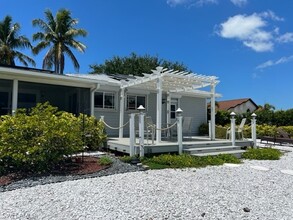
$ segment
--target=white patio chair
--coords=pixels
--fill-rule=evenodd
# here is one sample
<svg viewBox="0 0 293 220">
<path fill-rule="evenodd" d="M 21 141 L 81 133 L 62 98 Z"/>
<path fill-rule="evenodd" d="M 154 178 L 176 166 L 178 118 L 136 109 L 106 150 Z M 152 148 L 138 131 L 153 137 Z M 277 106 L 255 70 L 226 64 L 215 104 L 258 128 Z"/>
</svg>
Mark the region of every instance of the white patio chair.
<svg viewBox="0 0 293 220">
<path fill-rule="evenodd" d="M 243 140 L 244 136 L 243 135 L 243 130 L 246 120 L 246 118 L 243 118 L 239 126 L 236 126 L 235 133 L 237 136 L 238 134 L 238 139 Z M 226 132 L 226 139 L 231 139 L 231 127 L 229 127 Z"/>
<path fill-rule="evenodd" d="M 148 144 L 149 139 L 151 136 L 152 144 L 154 144 L 154 139 L 156 130 L 156 126 L 153 122 L 151 116 L 145 116 L 144 125 L 144 135 L 146 136 L 147 144 Z M 139 118 L 137 114 L 137 117 L 135 119 L 135 132 L 137 136 L 139 133 Z"/>
<path fill-rule="evenodd" d="M 192 121 L 192 117 L 184 117 L 183 119 L 182 128 L 183 138 L 184 136 L 184 135 L 188 134 L 189 137 L 191 137 L 191 129 Z M 177 125 L 176 127 L 175 125 L 174 130 L 171 131 L 172 136 L 177 136 Z"/>
</svg>

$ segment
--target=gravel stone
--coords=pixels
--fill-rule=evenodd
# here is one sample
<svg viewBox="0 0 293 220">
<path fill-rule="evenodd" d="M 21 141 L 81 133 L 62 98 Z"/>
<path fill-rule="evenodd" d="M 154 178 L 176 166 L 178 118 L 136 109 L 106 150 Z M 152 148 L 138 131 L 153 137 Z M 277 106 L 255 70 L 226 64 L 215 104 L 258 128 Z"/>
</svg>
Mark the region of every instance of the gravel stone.
<svg viewBox="0 0 293 220">
<path fill-rule="evenodd" d="M 293 159 L 293 152 L 287 152 L 279 161 L 267 161 L 245 160 L 239 167 L 219 166 L 209 166 L 205 168 L 150 170 L 143 172 L 131 170 L 135 172 L 123 172 L 130 170 L 131 165 L 125 167 L 119 172 L 112 170 L 115 175 L 102 175 L 97 178 L 80 179 L 73 181 L 68 177 L 67 181 L 50 184 L 49 177 L 45 180 L 26 180 L 26 184 L 34 187 L 21 187 L 14 190 L 0 193 L 0 220 L 21 219 L 101 219 L 105 220 L 116 219 L 141 219 L 145 220 L 156 219 L 207 219 L 211 220 L 216 219 L 230 220 L 241 219 L 253 220 L 260 219 L 272 220 L 287 219 L 293 219 L 293 176 L 282 173 L 279 171 L 292 169 Z M 266 171 L 252 169 L 251 166 L 261 166 L 270 169 Z M 250 212 L 244 211 L 245 206 L 249 208 Z M 36 181 L 45 185 L 35 184 Z M 124 165 L 118 162 L 117 166 Z"/>
<path fill-rule="evenodd" d="M 115 174 L 131 172 L 140 171 L 144 170 L 144 168 L 139 167 L 125 163 L 113 156 L 111 156 L 113 163 L 111 167 L 96 173 L 89 174 L 83 175 L 64 175 L 60 176 L 54 175 L 37 177 L 33 177 L 20 180 L 12 183 L 6 186 L 0 186 L 0 192 L 9 191 L 22 188 L 31 187 L 35 186 L 61 182 L 67 181 L 71 181 L 75 180 L 82 179 L 97 177 L 106 176 Z"/>
</svg>

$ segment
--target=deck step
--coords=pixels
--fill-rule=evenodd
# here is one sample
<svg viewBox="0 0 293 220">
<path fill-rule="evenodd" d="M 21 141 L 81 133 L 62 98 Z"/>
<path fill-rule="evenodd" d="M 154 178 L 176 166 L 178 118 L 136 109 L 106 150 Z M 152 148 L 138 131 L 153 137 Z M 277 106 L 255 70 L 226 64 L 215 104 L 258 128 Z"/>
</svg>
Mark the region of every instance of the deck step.
<svg viewBox="0 0 293 220">
<path fill-rule="evenodd" d="M 184 149 L 184 151 L 191 154 L 196 153 L 203 153 L 214 152 L 218 152 L 232 150 L 241 150 L 241 147 L 239 146 L 219 146 L 217 147 L 208 147 L 196 148 L 192 148 Z"/>
<path fill-rule="evenodd" d="M 221 154 L 230 154 L 234 155 L 239 158 L 240 158 L 242 154 L 243 152 L 244 154 L 245 150 L 232 150 L 234 151 L 230 150 L 232 151 L 226 151 L 214 152 L 198 153 L 194 153 L 190 155 L 195 156 L 215 156 Z"/>
<path fill-rule="evenodd" d="M 200 143 L 184 144 L 183 145 L 184 149 L 198 148 L 211 147 L 220 147 L 231 146 L 231 142 L 220 142 L 210 143 L 206 143 L 200 142 Z"/>
</svg>

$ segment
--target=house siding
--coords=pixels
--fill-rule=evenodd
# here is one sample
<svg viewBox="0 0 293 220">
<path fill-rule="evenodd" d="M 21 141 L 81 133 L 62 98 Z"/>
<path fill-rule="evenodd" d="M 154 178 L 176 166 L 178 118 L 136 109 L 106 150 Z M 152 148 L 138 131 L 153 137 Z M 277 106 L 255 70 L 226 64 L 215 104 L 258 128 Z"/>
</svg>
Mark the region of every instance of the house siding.
<svg viewBox="0 0 293 220">
<path fill-rule="evenodd" d="M 180 98 L 179 103 L 180 108 L 183 110 L 183 117 L 192 117 L 192 135 L 198 135 L 198 127 L 203 123 L 207 123 L 206 104 L 206 98 L 198 98 L 184 96 Z M 104 119 L 107 124 L 113 127 L 119 127 L 120 105 L 119 99 L 120 93 L 116 91 L 116 96 L 115 100 L 116 100 L 115 110 L 95 109 L 95 117 L 99 118 L 104 115 Z M 146 109 L 145 114 L 151 117 L 154 123 L 156 123 L 156 93 L 150 93 L 146 95 Z M 163 101 L 162 106 L 162 127 L 166 127 L 166 107 L 167 103 Z M 124 124 L 129 121 L 129 115 L 132 113 L 139 113 L 136 111 L 127 111 L 125 108 L 126 99 L 125 98 L 124 109 L 125 109 L 124 116 Z M 119 130 L 117 129 L 112 129 L 106 128 L 107 134 L 110 136 L 118 136 Z M 124 137 L 128 137 L 129 133 L 129 125 L 124 127 L 123 132 Z M 166 95 L 163 95 L 163 99 L 166 99 Z M 104 91 L 102 87 L 99 91 Z"/>
<path fill-rule="evenodd" d="M 249 110 L 250 112 L 254 112 L 257 109 L 253 103 L 250 102 L 252 101 L 248 101 L 244 103 L 235 107 L 236 108 L 231 108 L 230 112 L 231 111 L 234 111 L 236 113 L 245 113 Z"/>
<path fill-rule="evenodd" d="M 206 99 L 204 98 L 200 98 L 190 97 L 183 96 L 180 100 L 180 107 L 183 111 L 183 117 L 192 117 L 192 123 L 191 134 L 194 135 L 198 135 L 198 128 L 202 123 L 206 123 L 207 122 L 206 105 Z"/>
</svg>

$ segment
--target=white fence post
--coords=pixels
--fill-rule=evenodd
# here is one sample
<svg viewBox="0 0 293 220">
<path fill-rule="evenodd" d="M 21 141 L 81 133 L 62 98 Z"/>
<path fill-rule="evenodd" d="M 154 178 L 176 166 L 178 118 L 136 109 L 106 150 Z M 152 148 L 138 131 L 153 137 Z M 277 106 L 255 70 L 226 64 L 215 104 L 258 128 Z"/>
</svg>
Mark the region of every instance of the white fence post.
<svg viewBox="0 0 293 220">
<path fill-rule="evenodd" d="M 136 109 L 138 109 L 140 113 L 139 114 L 139 137 L 140 153 L 140 157 L 144 157 L 144 115 L 143 111 L 146 109 L 141 105 Z"/>
<path fill-rule="evenodd" d="M 100 120 L 104 122 L 104 116 L 100 116 Z"/>
<path fill-rule="evenodd" d="M 256 116 L 258 116 L 254 113 L 250 116 L 252 117 L 251 122 L 251 132 L 253 144 L 253 148 L 256 148 L 257 147 L 256 140 Z"/>
<path fill-rule="evenodd" d="M 209 135 L 209 139 L 213 140 L 212 139 L 212 135 L 211 132 L 212 134 L 211 122 L 209 119 L 208 124 L 208 130 L 209 134 L 207 135 Z"/>
<path fill-rule="evenodd" d="M 235 146 L 235 117 L 236 115 L 233 111 L 230 115 L 231 117 L 230 121 L 231 119 L 231 127 L 230 134 L 231 136 L 232 146 Z"/>
<path fill-rule="evenodd" d="M 135 154 L 134 148 L 135 140 L 135 114 L 133 113 L 130 114 L 129 128 L 129 132 L 130 136 L 129 135 L 130 141 L 130 156 L 134 156 Z"/>
<path fill-rule="evenodd" d="M 179 107 L 176 111 L 177 115 L 177 133 L 178 149 L 178 153 L 181 155 L 183 151 L 182 134 L 182 112 L 183 112 Z"/>
</svg>

